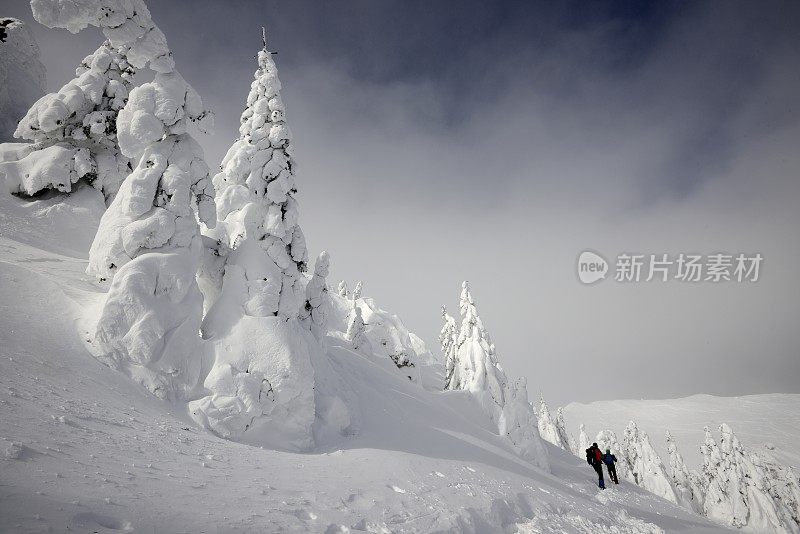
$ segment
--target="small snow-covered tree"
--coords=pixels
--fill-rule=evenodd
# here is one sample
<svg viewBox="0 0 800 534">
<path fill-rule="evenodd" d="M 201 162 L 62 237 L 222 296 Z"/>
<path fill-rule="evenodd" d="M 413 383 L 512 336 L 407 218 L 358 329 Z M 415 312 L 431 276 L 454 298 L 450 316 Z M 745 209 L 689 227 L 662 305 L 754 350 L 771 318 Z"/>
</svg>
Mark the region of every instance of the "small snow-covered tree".
<svg viewBox="0 0 800 534">
<path fill-rule="evenodd" d="M 573 435 L 568 432 L 566 425 L 563 407 L 557 408 L 555 423 L 561 442 L 565 445 L 565 449 L 577 455 L 580 455 Z"/>
<path fill-rule="evenodd" d="M 348 298 L 349 294 L 347 284 L 345 280 L 341 280 L 338 285 L 337 290 L 338 294 L 342 297 L 344 298 Z"/>
<path fill-rule="evenodd" d="M 497 425 L 501 435 L 506 435 L 512 442 L 520 455 L 543 469 L 549 469 L 549 464 L 538 432 L 537 417 L 535 411 L 528 401 L 525 381 L 517 381 L 510 383 L 498 361 L 494 345 L 479 316 L 467 282 L 463 281 L 460 299 L 460 307 L 462 322 L 457 340 L 454 368 L 454 385 L 473 394 L 487 416 Z M 506 406 L 510 401 L 513 406 Z M 510 435 L 516 436 L 513 440 Z"/>
<path fill-rule="evenodd" d="M 153 81 L 133 89 L 116 117 L 116 136 L 121 153 L 138 164 L 125 181 L 103 217 L 91 248 L 88 272 L 102 278 L 115 277 L 100 309 L 95 336 L 99 359 L 123 371 L 161 397 L 178 398 L 193 395 L 206 364 L 198 335 L 202 310 L 202 297 L 196 283 L 197 268 L 203 251 L 197 219 L 214 226 L 212 189 L 200 146 L 186 133 L 189 122 L 196 122 L 201 129 L 211 119 L 197 94 L 178 73 L 163 34 L 155 25 L 143 0 L 114 3 L 88 0 L 79 3 L 54 0 L 33 0 L 31 4 L 36 20 L 49 27 L 60 27 L 76 32 L 90 25 L 100 27 L 110 44 L 94 56 L 83 74 L 87 90 L 68 84 L 63 97 L 55 96 L 51 105 L 36 106 L 38 125 L 54 132 L 77 111 L 93 117 L 89 126 L 109 128 L 102 110 L 100 116 L 93 116 L 86 105 L 118 106 L 126 89 L 122 73 L 125 64 L 111 49 L 125 51 L 125 62 L 137 70 L 147 66 L 156 73 Z"/>
<path fill-rule="evenodd" d="M 577 456 L 582 458 L 584 454 L 584 451 L 590 447 L 590 442 L 584 425 L 582 422 L 579 429 L 578 448 L 575 453 Z"/>
<path fill-rule="evenodd" d="M 652 445 L 646 432 L 640 430 L 634 421 L 630 421 L 626 427 L 623 435 L 622 448 L 633 479 L 636 484 L 653 493 L 676 504 L 678 500 L 669 475 L 667 473 L 662 461 Z"/>
<path fill-rule="evenodd" d="M 369 349 L 369 342 L 365 334 L 366 328 L 360 307 L 354 306 L 353 311 L 348 326 L 346 334 L 347 338 L 350 342 L 354 350 Z"/>
<path fill-rule="evenodd" d="M 567 444 L 562 441 L 561 436 L 549 410 L 549 409 L 542 395 L 540 395 L 540 399 L 538 415 L 538 427 L 540 436 L 546 441 L 560 448 L 564 449 L 568 448 Z"/>
<path fill-rule="evenodd" d="M 692 474 L 686 465 L 682 456 L 678 450 L 677 444 L 668 429 L 666 435 L 667 450 L 669 455 L 670 474 L 678 499 L 678 503 L 688 509 L 698 513 L 702 513 L 703 507 L 703 499 L 702 488 L 696 484 L 696 479 Z"/>
<path fill-rule="evenodd" d="M 362 292 L 362 281 L 358 281 L 352 293 L 352 300 L 357 300 L 361 298 Z"/>
<path fill-rule="evenodd" d="M 704 427 L 705 438 L 700 450 L 703 457 L 702 474 L 704 499 L 704 515 L 712 519 L 728 524 L 732 524 L 732 505 L 727 494 L 727 484 L 722 463 L 722 458 L 716 442 L 708 427 Z"/>
<path fill-rule="evenodd" d="M 453 317 L 447 313 L 445 306 L 442 306 L 442 316 L 444 323 L 439 335 L 439 340 L 441 345 L 441 349 L 445 362 L 445 383 L 444 390 L 450 390 L 461 389 L 459 377 L 456 373 L 456 356 L 458 332 L 458 327 Z"/>
<path fill-rule="evenodd" d="M 536 415 L 528 399 L 527 386 L 527 380 L 524 376 L 508 385 L 506 392 L 506 402 L 502 410 L 498 424 L 498 429 L 501 435 L 505 435 L 522 457 L 529 460 L 542 469 L 549 470 L 549 465 L 542 441 L 537 431 Z"/>
<path fill-rule="evenodd" d="M 107 40 L 93 53 L 85 58 L 76 71 L 76 77 L 57 92 L 45 95 L 37 101 L 20 121 L 14 133 L 15 137 L 33 142 L 30 153 L 20 160 L 0 164 L 0 173 L 5 174 L 11 193 L 33 195 L 45 189 L 52 189 L 69 193 L 77 181 L 83 179 L 104 194 L 107 204 L 112 201 L 125 177 L 132 171 L 131 159 L 122 152 L 117 141 L 117 121 L 119 113 L 127 103 L 136 69 L 128 62 L 125 47 L 115 47 Z"/>
<path fill-rule="evenodd" d="M 300 310 L 299 317 L 302 323 L 314 334 L 317 339 L 321 341 L 326 331 L 326 327 L 328 311 L 326 306 L 327 292 L 326 278 L 329 273 L 330 258 L 327 252 L 323 250 L 317 258 L 315 263 L 313 275 L 306 285 L 306 295 L 305 304 Z"/>
<path fill-rule="evenodd" d="M 491 400 L 501 408 L 504 403 L 503 395 L 507 377 L 497 361 L 494 345 L 479 316 L 467 281 L 463 281 L 460 299 L 460 308 L 462 320 L 457 341 L 456 364 L 456 372 L 462 389 L 478 392 L 487 392 Z"/>
</svg>

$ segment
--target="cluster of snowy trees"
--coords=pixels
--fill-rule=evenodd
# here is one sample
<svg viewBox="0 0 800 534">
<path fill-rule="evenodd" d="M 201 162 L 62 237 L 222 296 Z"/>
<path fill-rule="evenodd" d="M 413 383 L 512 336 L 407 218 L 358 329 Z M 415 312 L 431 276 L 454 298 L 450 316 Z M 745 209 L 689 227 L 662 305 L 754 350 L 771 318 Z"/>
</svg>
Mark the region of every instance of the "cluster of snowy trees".
<svg viewBox="0 0 800 534">
<path fill-rule="evenodd" d="M 105 1 L 101 0 L 32 0 L 33 15 L 42 25 L 77 32 L 91 25 L 100 28 L 107 40 L 77 68 L 76 77 L 56 92 L 41 97 L 19 121 L 14 136 L 29 143 L 4 152 L 16 155 L 0 163 L 0 173 L 11 193 L 29 197 L 46 190 L 68 193 L 84 183 L 102 192 L 107 206 L 90 249 L 88 270 L 107 290 L 98 309 L 92 347 L 99 360 L 125 373 L 161 398 L 188 403 L 191 416 L 217 434 L 233 439 L 294 449 L 312 447 L 316 413 L 313 360 L 321 358 L 328 314 L 327 276 L 330 260 L 325 251 L 317 257 L 312 274 L 307 274 L 308 255 L 295 196 L 295 164 L 277 70 L 265 38 L 236 139 L 212 181 L 202 150 L 190 131 L 207 132 L 214 120 L 195 90 L 180 76 L 165 37 L 142 0 Z"/>
<path fill-rule="evenodd" d="M 498 360 L 494 344 L 478 313 L 468 282 L 463 281 L 459 305 L 461 324 L 458 328 L 454 320 L 442 307 L 442 313 L 445 323 L 440 335 L 442 351 L 445 357 L 445 390 L 467 390 L 474 396 L 484 412 L 496 425 L 500 434 L 507 437 L 521 456 L 543 469 L 549 469 L 549 464 L 539 433 L 536 413 L 528 399 L 526 378 L 509 381 Z"/>
<path fill-rule="evenodd" d="M 800 532 L 800 486 L 798 477 L 792 468 L 784 466 L 766 455 L 746 450 L 727 423 L 719 427 L 720 436 L 719 443 L 706 426 L 704 443 L 700 446 L 703 457 L 703 465 L 700 471 L 688 469 L 672 435 L 666 430 L 666 441 L 669 460 L 666 467 L 646 434 L 632 421 L 625 427 L 621 442 L 613 430 L 601 430 L 594 439 L 603 451 L 610 449 L 617 458 L 616 470 L 620 480 L 626 480 L 687 509 L 728 526 L 764 531 L 795 533 Z M 562 410 L 553 418 L 542 398 L 538 414 L 540 435 L 549 443 L 572 452 L 582 458 L 591 441 L 586 433 L 584 425 L 580 425 L 580 436 L 577 442 L 568 434 Z"/>
</svg>

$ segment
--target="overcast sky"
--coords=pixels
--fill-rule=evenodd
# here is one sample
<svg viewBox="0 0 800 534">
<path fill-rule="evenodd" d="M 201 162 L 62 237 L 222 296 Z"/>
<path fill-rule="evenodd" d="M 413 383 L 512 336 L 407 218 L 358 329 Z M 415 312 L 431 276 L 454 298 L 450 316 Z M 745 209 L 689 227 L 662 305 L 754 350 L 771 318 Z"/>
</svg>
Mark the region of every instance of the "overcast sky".
<svg viewBox="0 0 800 534">
<path fill-rule="evenodd" d="M 263 24 L 276 55 L 297 153 L 301 222 L 313 253 L 327 248 L 333 258 L 330 282 L 364 280 L 364 294 L 400 316 L 438 355 L 439 308 L 444 303 L 456 315 L 461 280 L 469 279 L 478 308 L 508 375 L 528 375 L 531 396 L 542 391 L 551 404 L 613 398 L 661 398 L 703 393 L 730 395 L 763 392 L 800 392 L 800 238 L 800 4 L 793 2 L 603 2 L 355 1 L 230 2 L 150 0 L 149 5 L 172 48 L 179 70 L 217 114 L 216 134 L 199 138 L 214 169 L 233 140 L 252 77 Z M 588 287 L 578 283 L 575 259 L 584 248 L 597 251 L 613 262 L 618 253 L 761 253 L 765 259 L 757 283 L 618 283 L 608 279 Z M 103 41 L 96 28 L 74 35 L 33 23 L 27 1 L 3 0 L 2 14 L 29 21 L 39 42 L 51 91 L 68 81 L 77 63 Z"/>
</svg>

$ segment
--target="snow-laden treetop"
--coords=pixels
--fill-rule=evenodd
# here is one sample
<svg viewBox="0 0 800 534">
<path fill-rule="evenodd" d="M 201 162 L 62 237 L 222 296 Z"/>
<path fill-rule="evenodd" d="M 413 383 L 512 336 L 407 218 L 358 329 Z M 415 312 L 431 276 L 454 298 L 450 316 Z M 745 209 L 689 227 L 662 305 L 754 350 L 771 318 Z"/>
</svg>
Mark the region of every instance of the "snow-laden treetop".
<svg viewBox="0 0 800 534">
<path fill-rule="evenodd" d="M 31 6 L 34 17 L 39 23 L 51 28 L 63 28 L 75 34 L 89 26 L 95 26 L 100 28 L 113 47 L 127 47 L 127 61 L 136 68 L 148 67 L 155 72 L 168 73 L 174 70 L 175 64 L 163 33 L 154 23 L 148 9 L 143 0 L 31 0 Z"/>
</svg>

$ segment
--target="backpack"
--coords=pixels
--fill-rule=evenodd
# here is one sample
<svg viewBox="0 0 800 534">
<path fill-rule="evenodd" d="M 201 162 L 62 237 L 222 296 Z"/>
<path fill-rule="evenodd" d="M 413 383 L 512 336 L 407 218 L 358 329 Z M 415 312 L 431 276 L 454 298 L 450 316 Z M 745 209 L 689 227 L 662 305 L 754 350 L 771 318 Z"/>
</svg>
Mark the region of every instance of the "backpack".
<svg viewBox="0 0 800 534">
<path fill-rule="evenodd" d="M 595 449 L 595 460 L 599 463 L 602 461 L 603 455 L 599 448 L 597 449 Z"/>
<path fill-rule="evenodd" d="M 591 464 L 593 463 L 592 459 L 593 455 L 593 451 L 592 448 L 589 448 L 585 450 L 587 463 Z"/>
</svg>

